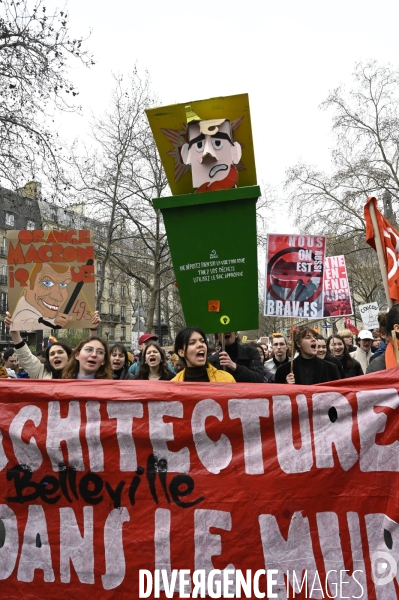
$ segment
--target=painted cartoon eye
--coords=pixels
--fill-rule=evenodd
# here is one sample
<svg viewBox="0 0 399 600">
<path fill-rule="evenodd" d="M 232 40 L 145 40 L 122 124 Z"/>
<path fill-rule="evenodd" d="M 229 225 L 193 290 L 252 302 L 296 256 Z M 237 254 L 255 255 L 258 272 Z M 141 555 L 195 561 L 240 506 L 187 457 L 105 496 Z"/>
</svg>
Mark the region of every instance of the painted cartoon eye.
<svg viewBox="0 0 399 600">
<path fill-rule="evenodd" d="M 43 280 L 42 282 L 45 287 L 49 288 L 55 285 L 54 284 L 51 280 Z"/>
<path fill-rule="evenodd" d="M 219 150 L 223 148 L 223 141 L 220 139 L 216 138 L 212 138 L 212 145 L 214 149 Z"/>
<path fill-rule="evenodd" d="M 64 282 L 59 284 L 61 288 L 66 288 L 68 284 Z"/>
<path fill-rule="evenodd" d="M 197 152 L 202 152 L 204 148 L 204 140 L 202 140 L 195 143 L 195 148 Z"/>
</svg>

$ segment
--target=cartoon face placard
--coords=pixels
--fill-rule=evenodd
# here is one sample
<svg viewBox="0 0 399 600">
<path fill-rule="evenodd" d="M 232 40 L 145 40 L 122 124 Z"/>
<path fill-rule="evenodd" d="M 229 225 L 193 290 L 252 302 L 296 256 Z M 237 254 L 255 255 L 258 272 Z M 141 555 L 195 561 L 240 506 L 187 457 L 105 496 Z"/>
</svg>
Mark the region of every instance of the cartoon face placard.
<svg viewBox="0 0 399 600">
<path fill-rule="evenodd" d="M 90 326 L 95 303 L 94 294 L 94 248 L 92 240 L 92 232 L 87 230 L 70 230 L 58 231 L 22 230 L 7 232 L 8 250 L 8 280 L 9 308 L 12 319 L 11 331 L 69 328 L 85 328 Z"/>
<path fill-rule="evenodd" d="M 191 166 L 193 186 L 198 192 L 209 191 L 216 191 L 220 189 L 229 189 L 236 186 L 238 179 L 238 172 L 235 165 L 239 164 L 242 153 L 241 145 L 237 141 L 233 142 L 230 121 L 221 119 L 205 121 L 198 120 L 191 121 L 188 126 L 188 142 L 183 145 L 181 152 L 183 162 Z"/>
<path fill-rule="evenodd" d="M 243 94 L 151 109 L 146 111 L 170 187 L 174 195 L 194 192 L 213 191 L 255 185 L 256 179 L 248 95 Z"/>
</svg>

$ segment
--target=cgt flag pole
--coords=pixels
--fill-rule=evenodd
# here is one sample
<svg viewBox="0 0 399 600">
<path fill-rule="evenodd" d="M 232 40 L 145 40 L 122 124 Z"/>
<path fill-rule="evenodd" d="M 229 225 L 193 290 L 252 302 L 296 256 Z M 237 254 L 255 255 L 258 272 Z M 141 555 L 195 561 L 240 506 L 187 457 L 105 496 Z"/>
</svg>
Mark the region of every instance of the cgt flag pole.
<svg viewBox="0 0 399 600">
<path fill-rule="evenodd" d="M 387 268 L 382 244 L 380 234 L 374 203 L 369 201 L 369 208 L 371 220 L 373 226 L 374 232 L 374 239 L 380 268 L 388 307 L 391 308 L 393 304 L 389 291 Z"/>
</svg>

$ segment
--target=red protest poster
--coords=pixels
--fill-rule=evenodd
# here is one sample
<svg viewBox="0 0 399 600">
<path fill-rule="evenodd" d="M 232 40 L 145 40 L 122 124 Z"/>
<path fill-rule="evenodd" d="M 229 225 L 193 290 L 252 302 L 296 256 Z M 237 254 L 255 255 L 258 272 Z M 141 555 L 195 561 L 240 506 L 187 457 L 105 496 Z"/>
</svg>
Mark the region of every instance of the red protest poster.
<svg viewBox="0 0 399 600">
<path fill-rule="evenodd" d="M 324 280 L 324 308 L 323 317 L 348 316 L 353 314 L 352 303 L 344 255 L 337 255 L 339 256 L 326 257 L 325 261 Z"/>
<path fill-rule="evenodd" d="M 8 286 L 9 310 L 12 315 L 12 331 L 69 328 L 87 328 L 91 322 L 95 306 L 94 248 L 91 230 L 9 230 L 7 234 L 8 251 L 7 255 L 8 271 Z"/>
<path fill-rule="evenodd" d="M 291 235 L 269 234 L 267 247 L 264 312 L 265 316 L 296 317 L 315 319 L 323 317 L 323 269 L 325 253 L 325 237 L 309 235 Z"/>
<path fill-rule="evenodd" d="M 397 413 L 399 409 L 399 368 L 370 375 L 316 386 L 260 384 L 208 384 L 160 382 L 30 380 L 3 381 L 0 408 L 0 563 L 1 597 L 10 600 L 65 600 L 89 597 L 104 600 L 168 597 L 223 597 L 262 598 L 360 598 L 364 600 L 394 600 L 398 598 L 397 569 L 399 558 L 399 459 L 397 435 Z M 157 592 L 161 583 L 173 593 Z"/>
</svg>

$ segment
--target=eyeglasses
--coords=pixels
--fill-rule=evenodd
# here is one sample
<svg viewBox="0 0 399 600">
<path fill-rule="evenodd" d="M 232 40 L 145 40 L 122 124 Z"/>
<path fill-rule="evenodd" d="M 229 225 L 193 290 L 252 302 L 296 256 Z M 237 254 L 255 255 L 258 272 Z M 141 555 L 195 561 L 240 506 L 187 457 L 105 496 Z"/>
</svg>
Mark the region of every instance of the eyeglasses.
<svg viewBox="0 0 399 600">
<path fill-rule="evenodd" d="M 95 349 L 91 346 L 87 346 L 83 348 L 83 351 L 89 354 L 92 354 L 95 350 L 96 355 L 99 356 L 103 356 L 105 355 L 105 351 L 104 350 L 99 348 Z"/>
</svg>

